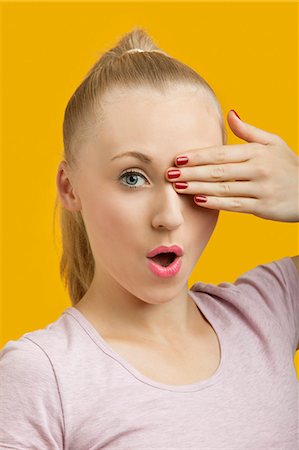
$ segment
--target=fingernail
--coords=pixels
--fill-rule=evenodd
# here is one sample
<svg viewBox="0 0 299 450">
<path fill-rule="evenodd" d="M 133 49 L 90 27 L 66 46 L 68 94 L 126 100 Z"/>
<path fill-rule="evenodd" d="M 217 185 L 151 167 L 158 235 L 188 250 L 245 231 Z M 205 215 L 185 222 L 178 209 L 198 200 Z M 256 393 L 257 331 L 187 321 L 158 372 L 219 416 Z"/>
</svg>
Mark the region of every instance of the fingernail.
<svg viewBox="0 0 299 450">
<path fill-rule="evenodd" d="M 242 120 L 236 112 L 236 111 L 232 109 L 232 110 L 237 117 L 241 120 Z"/>
<path fill-rule="evenodd" d="M 181 171 L 179 170 L 168 170 L 167 173 L 168 178 L 171 179 L 177 178 L 181 175 Z"/>
<path fill-rule="evenodd" d="M 207 202 L 207 197 L 203 195 L 199 196 L 195 196 L 194 200 L 199 203 L 203 203 Z"/>
<path fill-rule="evenodd" d="M 182 183 L 173 183 L 175 184 L 175 188 L 178 189 L 183 189 L 188 188 L 188 183 L 184 182 L 180 182 Z"/>
<path fill-rule="evenodd" d="M 187 156 L 179 156 L 181 157 L 177 157 L 176 160 L 176 164 L 179 165 L 183 165 L 188 163 L 189 159 Z"/>
</svg>

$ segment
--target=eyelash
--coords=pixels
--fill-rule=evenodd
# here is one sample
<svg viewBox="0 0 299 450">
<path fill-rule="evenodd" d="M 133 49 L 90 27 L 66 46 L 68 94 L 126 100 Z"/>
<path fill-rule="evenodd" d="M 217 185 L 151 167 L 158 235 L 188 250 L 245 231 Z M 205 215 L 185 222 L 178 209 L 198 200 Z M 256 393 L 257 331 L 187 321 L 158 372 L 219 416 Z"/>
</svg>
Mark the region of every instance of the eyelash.
<svg viewBox="0 0 299 450">
<path fill-rule="evenodd" d="M 119 180 L 121 180 L 126 176 L 129 174 L 139 175 L 140 176 L 145 180 L 146 180 L 146 177 L 142 174 L 141 173 L 136 171 L 137 170 L 129 170 L 125 172 L 119 177 Z M 139 186 L 135 186 L 129 185 L 122 183 L 120 184 L 122 184 L 126 187 L 130 189 L 136 189 L 141 187 Z"/>
</svg>

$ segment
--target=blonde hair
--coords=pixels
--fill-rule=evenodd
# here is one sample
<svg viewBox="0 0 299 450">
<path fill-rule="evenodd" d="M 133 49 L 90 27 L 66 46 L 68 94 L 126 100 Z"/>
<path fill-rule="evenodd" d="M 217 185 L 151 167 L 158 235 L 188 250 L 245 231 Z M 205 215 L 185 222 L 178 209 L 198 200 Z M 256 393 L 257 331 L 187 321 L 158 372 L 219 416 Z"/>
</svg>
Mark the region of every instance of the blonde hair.
<svg viewBox="0 0 299 450">
<path fill-rule="evenodd" d="M 128 88 L 144 87 L 151 87 L 159 92 L 163 92 L 175 85 L 186 85 L 198 87 L 202 93 L 207 95 L 214 105 L 222 132 L 223 144 L 225 144 L 227 138 L 220 104 L 214 92 L 208 83 L 193 69 L 159 49 L 151 38 L 143 29 L 136 27 L 120 39 L 116 46 L 105 52 L 91 68 L 68 102 L 65 111 L 63 125 L 64 158 L 70 167 L 76 167 L 79 147 L 84 144 L 84 139 L 94 130 L 95 126 L 102 118 L 103 108 L 101 102 L 105 93 L 109 93 L 113 90 L 124 91 Z M 62 253 L 60 261 L 60 276 L 68 290 L 73 307 L 83 297 L 90 285 L 94 275 L 95 263 L 85 226 L 80 211 L 70 211 L 61 206 L 60 211 L 60 225 L 62 241 Z M 61 204 L 57 194 L 54 209 L 54 230 L 57 206 Z"/>
</svg>

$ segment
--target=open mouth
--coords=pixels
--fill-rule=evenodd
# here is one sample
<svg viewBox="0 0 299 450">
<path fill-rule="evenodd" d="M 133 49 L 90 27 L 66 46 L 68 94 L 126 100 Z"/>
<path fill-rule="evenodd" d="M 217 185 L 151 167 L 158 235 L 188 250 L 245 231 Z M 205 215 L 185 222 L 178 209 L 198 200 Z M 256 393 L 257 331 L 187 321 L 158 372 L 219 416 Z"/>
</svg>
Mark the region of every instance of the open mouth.
<svg viewBox="0 0 299 450">
<path fill-rule="evenodd" d="M 175 253 L 171 252 L 169 253 L 160 253 L 149 259 L 151 259 L 155 261 L 155 262 L 164 267 L 166 267 L 172 263 L 176 258 L 177 256 Z"/>
</svg>

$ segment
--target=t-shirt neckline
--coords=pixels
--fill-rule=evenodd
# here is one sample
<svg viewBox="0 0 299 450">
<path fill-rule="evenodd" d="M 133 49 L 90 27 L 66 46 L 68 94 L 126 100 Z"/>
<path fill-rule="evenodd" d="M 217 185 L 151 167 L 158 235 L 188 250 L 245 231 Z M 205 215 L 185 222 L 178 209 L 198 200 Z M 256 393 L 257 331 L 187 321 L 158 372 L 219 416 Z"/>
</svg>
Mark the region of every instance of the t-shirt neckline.
<svg viewBox="0 0 299 450">
<path fill-rule="evenodd" d="M 206 297 L 200 295 L 200 291 L 196 293 L 189 289 L 188 292 L 194 301 L 200 311 L 208 321 L 216 333 L 220 349 L 220 362 L 214 373 L 208 378 L 190 384 L 176 385 L 166 384 L 153 380 L 140 372 L 130 363 L 110 346 L 101 335 L 83 314 L 79 310 L 72 306 L 66 309 L 64 313 L 69 314 L 75 318 L 91 338 L 104 353 L 111 357 L 119 363 L 136 378 L 143 383 L 159 389 L 177 392 L 191 392 L 201 390 L 215 384 L 220 381 L 223 373 L 227 355 L 226 344 L 226 337 L 218 316 L 214 316 L 211 323 L 211 309 L 207 306 L 207 302 L 213 301 L 210 296 Z"/>
</svg>

